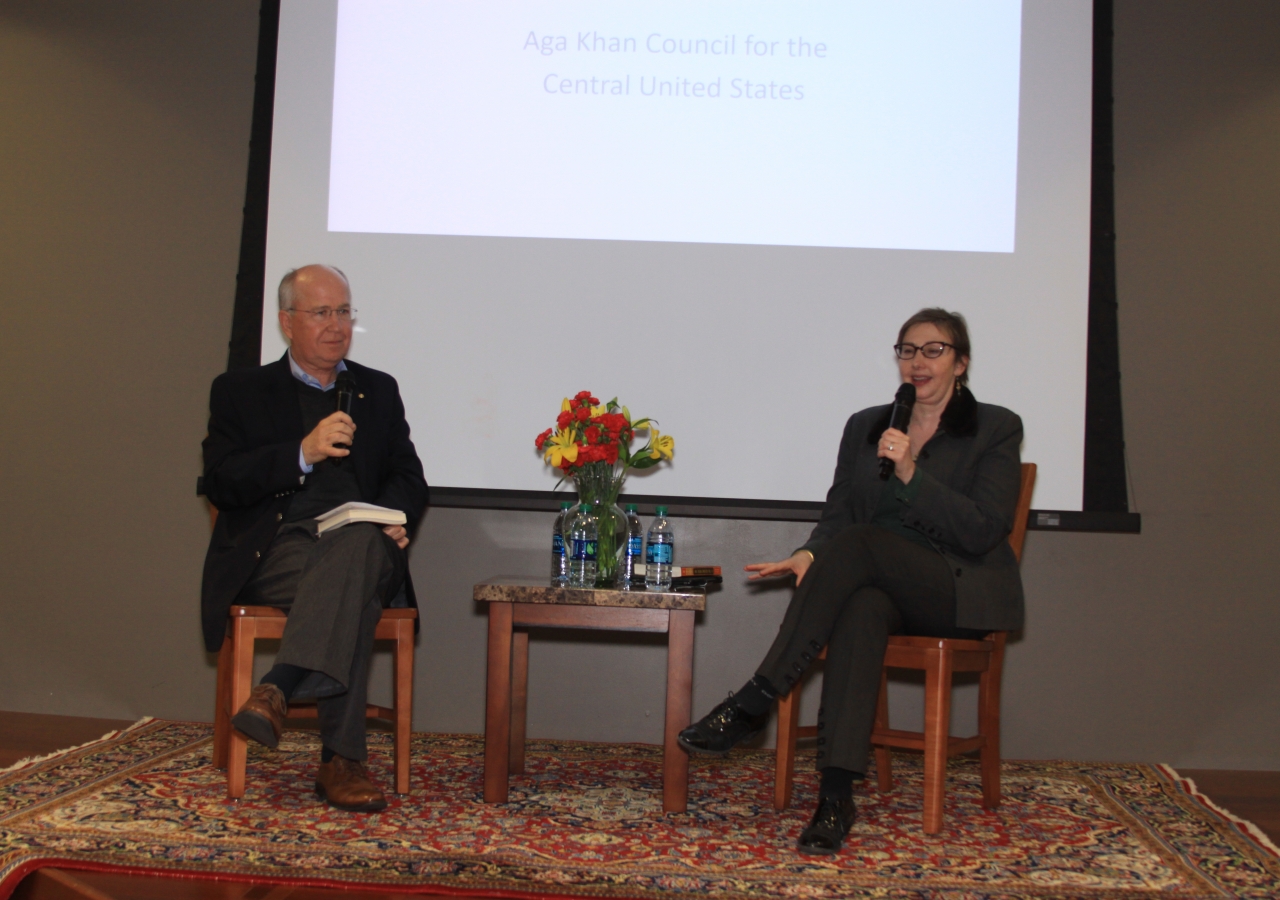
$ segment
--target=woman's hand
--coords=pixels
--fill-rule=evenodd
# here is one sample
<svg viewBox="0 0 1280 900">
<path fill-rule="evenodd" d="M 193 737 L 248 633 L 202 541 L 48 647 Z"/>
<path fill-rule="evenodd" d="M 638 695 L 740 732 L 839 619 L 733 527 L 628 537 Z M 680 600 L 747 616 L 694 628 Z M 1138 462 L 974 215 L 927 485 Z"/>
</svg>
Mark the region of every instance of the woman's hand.
<svg viewBox="0 0 1280 900">
<path fill-rule="evenodd" d="M 760 580 L 787 574 L 795 574 L 797 586 L 801 581 L 808 569 L 812 564 L 814 557 L 810 552 L 801 549 L 785 560 L 767 563 L 753 564 L 745 566 L 745 570 L 752 573 L 749 577 L 750 581 Z"/>
<path fill-rule="evenodd" d="M 904 484 L 910 483 L 914 475 L 916 466 L 911 451 L 911 440 L 909 435 L 896 429 L 890 428 L 883 433 L 878 446 L 877 457 L 891 459 L 894 464 L 894 472 L 897 478 Z"/>
</svg>

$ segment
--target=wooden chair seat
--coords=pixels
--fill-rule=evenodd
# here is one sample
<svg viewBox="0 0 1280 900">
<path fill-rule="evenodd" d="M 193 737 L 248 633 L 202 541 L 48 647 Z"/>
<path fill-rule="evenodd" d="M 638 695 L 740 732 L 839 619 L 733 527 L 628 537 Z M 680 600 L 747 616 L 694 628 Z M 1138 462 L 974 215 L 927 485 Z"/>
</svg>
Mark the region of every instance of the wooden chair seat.
<svg viewBox="0 0 1280 900">
<path fill-rule="evenodd" d="M 892 789 L 891 747 L 924 752 L 924 799 L 923 832 L 938 833 L 942 828 L 947 757 L 976 751 L 980 753 L 983 808 L 994 809 L 1000 803 L 999 696 L 1007 632 L 993 632 L 981 640 L 895 635 L 888 637 L 871 745 L 875 748 L 878 786 L 883 793 Z M 774 800 L 775 809 L 787 809 L 792 798 L 797 739 L 817 736 L 816 726 L 798 726 L 799 683 L 779 701 Z M 911 732 L 889 728 L 887 673 L 892 667 L 925 671 L 925 731 Z M 979 672 L 979 734 L 966 738 L 950 737 L 951 687 L 954 672 Z M 1020 494 L 1009 544 L 1020 561 L 1037 469 L 1034 463 L 1022 464 Z M 826 659 L 825 647 L 816 659 Z"/>
<path fill-rule="evenodd" d="M 219 654 L 215 708 L 214 765 L 227 770 L 228 798 L 239 799 L 244 795 L 247 746 L 247 739 L 229 724 L 231 717 L 248 698 L 252 688 L 255 640 L 281 639 L 287 620 L 286 613 L 273 607 L 255 606 L 233 606 L 230 611 L 227 633 Z M 406 794 L 409 789 L 409 746 L 411 725 L 414 654 L 414 627 L 418 610 L 411 608 L 384 608 L 374 639 L 393 642 L 394 666 L 394 698 L 392 708 L 370 705 L 366 708 L 368 717 L 390 720 L 394 728 L 395 793 Z M 315 718 L 318 714 L 315 703 L 290 703 L 290 718 Z"/>
</svg>

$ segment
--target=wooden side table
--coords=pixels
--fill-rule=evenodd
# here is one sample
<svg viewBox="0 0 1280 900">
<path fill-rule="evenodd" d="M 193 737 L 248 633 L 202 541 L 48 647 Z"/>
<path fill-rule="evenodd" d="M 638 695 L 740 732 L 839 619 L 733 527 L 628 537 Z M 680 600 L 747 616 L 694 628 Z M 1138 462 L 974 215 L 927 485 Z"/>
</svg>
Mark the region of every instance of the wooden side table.
<svg viewBox="0 0 1280 900">
<path fill-rule="evenodd" d="M 498 578 L 474 585 L 473 599 L 488 604 L 488 631 L 484 802 L 507 802 L 509 774 L 523 774 L 527 700 L 528 658 L 528 633 L 515 628 L 543 627 L 668 633 L 668 651 L 663 768 L 663 811 L 683 812 L 687 809 L 689 759 L 676 742 L 677 734 L 691 723 L 694 618 L 697 611 L 705 609 L 705 591 L 666 592 L 560 588 L 532 579 Z"/>
</svg>

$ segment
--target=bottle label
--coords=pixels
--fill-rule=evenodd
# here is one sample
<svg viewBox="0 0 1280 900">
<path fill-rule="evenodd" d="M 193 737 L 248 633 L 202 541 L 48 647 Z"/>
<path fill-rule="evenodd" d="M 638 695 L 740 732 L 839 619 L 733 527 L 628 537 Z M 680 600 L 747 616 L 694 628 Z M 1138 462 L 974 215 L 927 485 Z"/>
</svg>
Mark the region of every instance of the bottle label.
<svg viewBox="0 0 1280 900">
<path fill-rule="evenodd" d="M 572 542 L 572 558 L 581 561 L 595 561 L 597 557 L 597 540 L 592 540 L 574 539 Z"/>
<path fill-rule="evenodd" d="M 555 533 L 553 536 L 553 544 L 552 551 L 554 556 L 564 556 L 565 552 L 565 547 L 563 538 L 561 534 Z"/>
<path fill-rule="evenodd" d="M 649 543 L 647 547 L 646 558 L 646 564 L 672 564 L 674 547 L 672 543 L 660 543 L 662 544 Z"/>
<path fill-rule="evenodd" d="M 643 554 L 643 538 L 639 536 L 629 537 L 626 550 L 626 555 L 638 558 Z"/>
</svg>

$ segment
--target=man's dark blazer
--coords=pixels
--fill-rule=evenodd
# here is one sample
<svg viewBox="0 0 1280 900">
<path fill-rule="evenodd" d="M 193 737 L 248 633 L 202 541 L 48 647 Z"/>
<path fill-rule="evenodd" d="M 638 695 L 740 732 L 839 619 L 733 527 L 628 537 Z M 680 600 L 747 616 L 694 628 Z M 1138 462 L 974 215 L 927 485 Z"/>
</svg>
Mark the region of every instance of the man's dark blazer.
<svg viewBox="0 0 1280 900">
<path fill-rule="evenodd" d="M 305 434 L 297 387 L 287 357 L 255 369 L 222 373 L 211 387 L 208 435 L 203 444 L 205 495 L 219 512 L 205 561 L 202 589 L 202 624 L 207 650 L 217 652 L 223 640 L 228 611 L 277 532 L 293 494 L 304 487 L 306 479 L 299 467 L 299 446 Z M 358 428 L 345 464 L 353 466 L 363 501 L 404 511 L 411 537 L 429 501 L 423 468 L 414 448 L 395 378 L 348 360 L 346 364 L 357 386 L 350 415 Z M 408 603 L 416 606 L 411 583 L 406 580 Z"/>
<path fill-rule="evenodd" d="M 1024 598 L 1018 563 L 1007 540 L 1011 531 L 1021 484 L 1020 449 L 1024 433 L 1020 417 L 1003 407 L 979 403 L 966 388 L 949 402 L 936 433 L 917 456 L 920 487 L 912 502 L 903 504 L 899 520 L 920 533 L 946 558 L 954 573 L 958 627 L 1010 631 L 1023 627 Z M 879 480 L 878 440 L 889 425 L 890 405 L 861 410 L 848 420 L 841 442 L 834 480 L 826 499 L 821 519 L 803 548 L 817 554 L 832 537 L 850 525 L 871 522 L 886 483 Z"/>
</svg>

